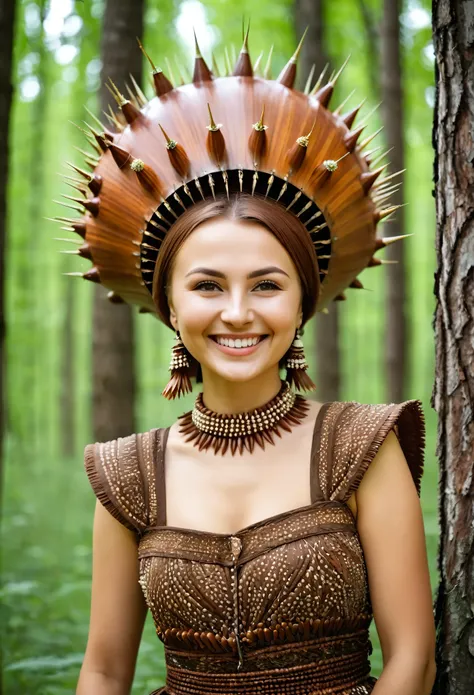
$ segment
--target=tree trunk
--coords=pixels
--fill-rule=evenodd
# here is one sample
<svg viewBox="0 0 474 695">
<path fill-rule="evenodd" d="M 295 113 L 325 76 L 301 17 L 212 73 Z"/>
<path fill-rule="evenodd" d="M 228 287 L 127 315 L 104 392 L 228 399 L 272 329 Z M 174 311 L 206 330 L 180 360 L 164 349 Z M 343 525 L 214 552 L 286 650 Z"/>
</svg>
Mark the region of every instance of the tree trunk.
<svg viewBox="0 0 474 695">
<path fill-rule="evenodd" d="M 333 301 L 328 314 L 317 313 L 314 322 L 317 371 L 317 396 L 320 401 L 334 401 L 340 398 L 340 368 L 338 303 Z M 305 81 L 314 63 L 315 66 L 314 83 L 329 60 L 324 43 L 324 0 L 295 0 L 295 23 L 298 36 L 302 35 L 307 26 L 308 32 L 304 43 L 300 60 L 300 87 L 304 88 Z M 328 70 L 327 77 L 331 74 Z"/>
<path fill-rule="evenodd" d="M 7 212 L 7 193 L 9 150 L 9 123 L 13 92 L 12 77 L 12 60 L 15 4 L 14 0 L 2 0 L 0 7 L 0 131 L 1 135 L 0 140 L 0 498 L 1 498 L 3 478 L 3 442 L 5 427 L 6 400 L 5 385 L 5 341 L 6 333 L 5 310 L 5 263 Z"/>
<path fill-rule="evenodd" d="M 400 25 L 401 0 L 384 0 L 381 42 L 381 51 L 383 118 L 388 146 L 394 148 L 390 155 L 393 173 L 404 169 L 404 104 L 401 65 L 401 48 Z M 388 246 L 385 258 L 398 261 L 398 264 L 386 266 L 387 271 L 385 357 L 385 368 L 387 376 L 387 399 L 391 402 L 403 401 L 408 375 L 407 347 L 410 343 L 406 313 L 406 276 L 404 242 Z M 403 208 L 396 212 L 396 217 L 390 225 L 390 236 L 403 235 L 405 230 Z M 404 199 L 403 179 L 400 187 L 391 199 L 390 204 L 402 204 Z"/>
<path fill-rule="evenodd" d="M 93 319 L 93 412 L 94 436 L 96 440 L 103 441 L 130 434 L 135 430 L 135 407 L 136 385 L 134 363 L 134 326 L 132 308 L 127 305 L 111 305 L 106 298 L 106 294 L 101 286 L 95 288 Z M 102 68 L 100 98 L 102 111 L 106 109 L 112 101 L 105 84 L 109 77 L 126 95 L 125 84 L 131 73 L 140 85 L 142 74 L 142 57 L 137 45 L 136 37 L 143 38 L 144 0 L 107 0 L 105 9 L 101 50 L 102 58 Z"/>
<path fill-rule="evenodd" d="M 434 174 L 436 189 L 437 223 L 436 246 L 438 267 L 435 276 L 436 307 L 434 321 L 436 340 L 436 372 L 431 404 L 438 413 L 437 455 L 440 467 L 440 499 L 439 508 L 441 532 L 438 559 L 440 580 L 436 601 L 437 651 L 437 677 L 433 693 L 437 695 L 471 695 L 474 691 L 474 477 L 473 473 L 474 427 L 474 163 L 474 4 L 471 0 L 433 0 L 433 22 L 437 86 L 433 137 L 436 154 Z"/>
</svg>

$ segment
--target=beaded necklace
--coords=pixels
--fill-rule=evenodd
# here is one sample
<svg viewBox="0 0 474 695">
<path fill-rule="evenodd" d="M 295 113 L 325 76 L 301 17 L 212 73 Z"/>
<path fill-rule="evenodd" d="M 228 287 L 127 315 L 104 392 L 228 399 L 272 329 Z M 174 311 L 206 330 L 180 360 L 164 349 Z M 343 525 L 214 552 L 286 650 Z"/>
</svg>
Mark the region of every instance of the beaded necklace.
<svg viewBox="0 0 474 695">
<path fill-rule="evenodd" d="M 212 446 L 215 453 L 225 454 L 230 445 L 232 456 L 238 450 L 241 455 L 246 448 L 251 454 L 256 443 L 264 450 L 265 443 L 274 444 L 274 434 L 281 437 L 280 429 L 291 432 L 293 426 L 300 424 L 309 410 L 309 404 L 303 397 L 295 393 L 287 382 L 282 382 L 281 388 L 276 396 L 266 404 L 251 411 L 233 414 L 217 413 L 205 407 L 202 392 L 197 395 L 194 408 L 181 416 L 179 430 L 186 438 L 186 442 L 192 441 L 199 450 L 206 450 Z"/>
</svg>

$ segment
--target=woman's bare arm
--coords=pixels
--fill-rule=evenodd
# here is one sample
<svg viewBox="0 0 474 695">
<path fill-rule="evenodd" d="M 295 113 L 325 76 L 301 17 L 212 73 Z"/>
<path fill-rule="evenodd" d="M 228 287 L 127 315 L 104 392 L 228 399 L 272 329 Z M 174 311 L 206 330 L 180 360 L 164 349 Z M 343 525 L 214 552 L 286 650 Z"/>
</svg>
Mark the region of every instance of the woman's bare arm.
<svg viewBox="0 0 474 695">
<path fill-rule="evenodd" d="M 367 565 L 370 591 L 374 618 L 382 649 L 384 666 L 383 671 L 373 691 L 373 695 L 430 695 L 435 676 L 435 629 L 432 605 L 432 599 L 421 505 L 404 455 L 395 433 L 391 431 L 371 463 L 356 493 L 358 529 Z"/>
<path fill-rule="evenodd" d="M 138 581 L 137 545 L 134 534 L 112 517 L 98 501 L 94 514 L 91 612 L 88 641 L 75 695 L 129 695 L 131 689 L 141 637 L 147 609 L 143 594 Z"/>
</svg>

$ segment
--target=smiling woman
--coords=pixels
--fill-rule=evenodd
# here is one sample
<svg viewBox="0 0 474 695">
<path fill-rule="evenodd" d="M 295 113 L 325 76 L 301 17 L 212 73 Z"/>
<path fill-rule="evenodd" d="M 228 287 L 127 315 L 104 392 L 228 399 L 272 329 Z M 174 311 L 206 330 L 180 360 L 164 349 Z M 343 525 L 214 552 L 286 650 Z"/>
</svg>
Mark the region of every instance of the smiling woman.
<svg viewBox="0 0 474 695">
<path fill-rule="evenodd" d="M 372 405 L 350 402 L 319 403 L 295 392 L 315 389 L 308 373 L 300 331 L 315 312 L 342 298 L 347 287 L 361 288 L 357 275 L 363 268 L 381 264 L 372 254 L 391 241 L 376 238 L 376 224 L 394 210 L 375 207 L 391 191 L 391 180 L 378 180 L 382 170 L 369 171 L 370 156 L 362 153 L 371 138 L 357 145 L 361 130 L 350 131 L 359 108 L 343 116 L 328 109 L 337 75 L 308 95 L 293 90 L 298 50 L 275 82 L 253 75 L 246 39 L 232 76 L 215 79 L 198 50 L 192 84 L 174 88 L 160 70 L 153 70 L 157 98 L 141 110 L 142 95 L 134 103 L 117 95 L 127 127 L 94 135 L 104 153 L 89 183 L 94 196 L 83 203 L 89 213 L 76 225 L 86 241 L 79 251 L 95 264 L 83 277 L 107 285 L 113 302 L 130 301 L 155 314 L 177 334 L 164 396 L 173 399 L 191 390 L 193 376 L 203 383 L 193 408 L 170 426 L 86 447 L 85 468 L 98 501 L 95 518 L 92 608 L 89 638 L 77 695 L 129 693 L 146 608 L 151 610 L 159 639 L 164 642 L 167 671 L 163 695 L 383 695 L 428 695 L 433 681 L 434 625 L 419 495 L 423 465 L 424 421 L 419 401 Z M 369 627 L 374 616 L 382 647 L 385 667 L 378 683 L 371 673 Z M 215 123 L 211 106 L 226 125 Z M 376 179 L 382 191 L 372 197 Z M 157 146 L 159 129 L 166 140 Z M 410 584 L 403 572 L 410 566 Z"/>
<path fill-rule="evenodd" d="M 208 383 L 214 383 L 207 401 L 215 409 L 212 392 L 222 390 L 222 379 L 245 383 L 245 391 L 260 394 L 254 407 L 267 402 L 280 387 L 279 367 L 286 361 L 297 331 L 315 312 L 319 289 L 317 256 L 310 238 L 301 222 L 278 204 L 243 194 L 208 202 L 204 201 L 190 209 L 180 217 L 163 242 L 154 273 L 153 296 L 161 319 L 179 332 L 186 348 Z M 182 384 L 173 373 L 172 387 L 164 392 L 173 397 Z M 299 384 L 310 390 L 315 386 L 305 374 L 305 381 L 300 377 Z M 248 338 L 256 338 L 254 346 L 241 343 Z M 291 366 L 286 381 L 293 383 Z M 214 264 L 209 268 L 209 258 Z M 223 359 L 224 355 L 235 359 Z"/>
</svg>

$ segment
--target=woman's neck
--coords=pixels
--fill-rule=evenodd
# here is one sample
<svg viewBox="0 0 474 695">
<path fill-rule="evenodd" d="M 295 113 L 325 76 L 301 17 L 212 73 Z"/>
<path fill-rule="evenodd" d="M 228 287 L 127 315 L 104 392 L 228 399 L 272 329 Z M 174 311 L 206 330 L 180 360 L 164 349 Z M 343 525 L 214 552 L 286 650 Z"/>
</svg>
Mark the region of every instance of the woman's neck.
<svg viewBox="0 0 474 695">
<path fill-rule="evenodd" d="M 281 388 L 281 381 L 278 371 L 274 370 L 271 374 L 267 373 L 260 375 L 254 379 L 243 382 L 230 381 L 213 374 L 206 374 L 203 370 L 203 400 L 206 407 L 217 413 L 232 413 L 247 412 L 263 406 L 275 397 Z"/>
</svg>

